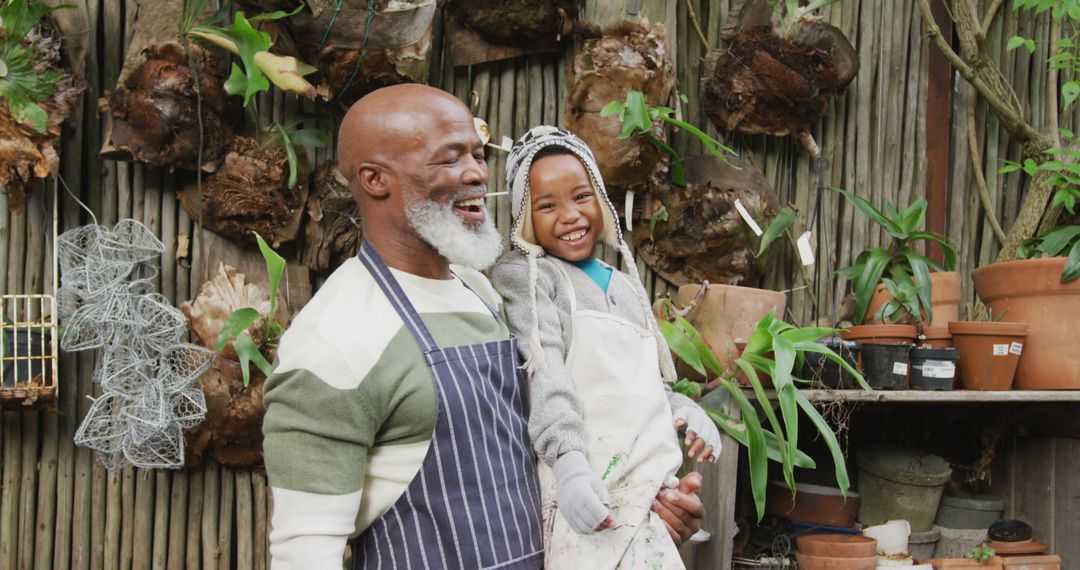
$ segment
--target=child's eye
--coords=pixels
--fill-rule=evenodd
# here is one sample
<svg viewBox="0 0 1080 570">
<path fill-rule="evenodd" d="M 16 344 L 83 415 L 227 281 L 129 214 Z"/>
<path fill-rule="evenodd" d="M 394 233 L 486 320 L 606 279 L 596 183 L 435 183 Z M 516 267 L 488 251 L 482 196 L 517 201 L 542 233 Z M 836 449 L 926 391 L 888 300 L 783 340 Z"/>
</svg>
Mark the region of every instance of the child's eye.
<svg viewBox="0 0 1080 570">
<path fill-rule="evenodd" d="M 590 192 L 584 192 L 575 196 L 575 201 L 583 201 L 588 199 L 592 197 L 594 193 Z"/>
<path fill-rule="evenodd" d="M 553 209 L 554 209 L 554 204 L 548 203 L 544 203 L 537 206 L 535 210 L 542 211 L 549 211 Z"/>
</svg>

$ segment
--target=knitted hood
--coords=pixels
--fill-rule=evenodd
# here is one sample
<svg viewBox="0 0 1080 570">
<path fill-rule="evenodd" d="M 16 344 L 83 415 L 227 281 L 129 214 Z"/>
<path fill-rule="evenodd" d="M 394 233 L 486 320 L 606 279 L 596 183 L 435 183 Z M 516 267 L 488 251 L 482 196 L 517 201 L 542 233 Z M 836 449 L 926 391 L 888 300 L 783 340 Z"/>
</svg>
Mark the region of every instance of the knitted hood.
<svg viewBox="0 0 1080 570">
<path fill-rule="evenodd" d="M 670 351 L 658 330 L 648 295 L 640 281 L 634 258 L 623 238 L 617 210 L 608 197 L 598 165 L 591 150 L 581 139 L 571 132 L 551 126 L 538 126 L 531 129 L 514 144 L 507 161 L 506 179 L 512 210 L 512 224 L 510 238 L 512 246 L 525 254 L 528 262 L 528 278 L 532 321 L 527 340 L 529 356 L 524 368 L 531 374 L 538 369 L 543 359 L 543 349 L 540 340 L 536 301 L 537 259 L 546 254 L 538 243 L 533 232 L 529 178 L 535 156 L 545 147 L 558 146 L 567 150 L 582 162 L 591 180 L 595 192 L 602 205 L 604 229 L 599 239 L 619 251 L 632 277 L 631 281 L 642 303 L 645 319 L 656 339 L 661 371 L 664 380 L 671 382 L 677 379 Z"/>
</svg>

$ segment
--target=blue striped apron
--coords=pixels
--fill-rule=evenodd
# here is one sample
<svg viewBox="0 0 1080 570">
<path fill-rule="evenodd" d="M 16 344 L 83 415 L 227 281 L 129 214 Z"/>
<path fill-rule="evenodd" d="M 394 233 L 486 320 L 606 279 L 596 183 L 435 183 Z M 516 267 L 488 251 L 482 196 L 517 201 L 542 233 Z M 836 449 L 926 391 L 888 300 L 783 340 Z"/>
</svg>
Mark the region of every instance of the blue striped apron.
<svg viewBox="0 0 1080 570">
<path fill-rule="evenodd" d="M 439 346 L 379 254 L 365 241 L 359 257 L 397 311 L 424 354 L 433 377 L 438 401 L 438 412 L 430 446 L 419 471 L 396 503 L 353 542 L 353 570 L 386 568 L 477 569 L 538 569 L 543 567 L 543 550 L 535 462 L 527 430 L 526 387 L 515 339 L 444 348 Z"/>
</svg>

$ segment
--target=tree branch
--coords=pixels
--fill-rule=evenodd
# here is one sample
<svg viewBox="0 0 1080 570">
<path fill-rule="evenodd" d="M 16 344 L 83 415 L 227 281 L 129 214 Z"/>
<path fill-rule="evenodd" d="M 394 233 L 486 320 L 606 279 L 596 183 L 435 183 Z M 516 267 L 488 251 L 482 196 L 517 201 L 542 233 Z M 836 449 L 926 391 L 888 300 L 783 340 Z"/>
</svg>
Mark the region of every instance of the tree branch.
<svg viewBox="0 0 1080 570">
<path fill-rule="evenodd" d="M 990 225 L 999 244 L 1005 244 L 1006 236 L 998 220 L 991 200 L 982 167 L 982 158 L 975 130 L 976 107 L 977 95 L 972 91 L 969 95 L 966 107 L 967 135 L 971 161 L 980 199 L 986 219 Z"/>
<path fill-rule="evenodd" d="M 983 19 L 981 27 L 981 31 L 983 38 L 987 35 L 997 12 L 1003 4 L 1005 0 L 994 0 L 993 4 L 988 9 Z"/>
</svg>

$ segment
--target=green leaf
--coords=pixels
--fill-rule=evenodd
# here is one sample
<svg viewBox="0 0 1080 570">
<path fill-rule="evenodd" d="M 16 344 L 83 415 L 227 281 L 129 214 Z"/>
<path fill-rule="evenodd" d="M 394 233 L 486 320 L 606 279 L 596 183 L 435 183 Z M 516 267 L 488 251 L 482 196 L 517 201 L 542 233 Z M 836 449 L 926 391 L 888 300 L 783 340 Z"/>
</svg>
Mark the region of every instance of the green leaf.
<svg viewBox="0 0 1080 570">
<path fill-rule="evenodd" d="M 1080 226 L 1065 226 L 1067 227 L 1058 228 L 1044 234 L 1039 249 L 1048 256 L 1055 257 L 1062 255 L 1066 248 L 1080 233 Z"/>
<path fill-rule="evenodd" d="M 1080 276 L 1080 240 L 1077 240 L 1073 245 L 1067 258 L 1061 277 L 1061 282 L 1070 282 Z"/>
<path fill-rule="evenodd" d="M 1007 165 L 1002 167 L 997 171 L 1004 174 L 1011 173 L 1020 170 L 1021 166 L 1020 164 L 1015 162 L 1009 161 L 1004 161 Z"/>
<path fill-rule="evenodd" d="M 774 241 L 794 223 L 795 218 L 795 214 L 793 210 L 789 208 L 783 208 L 772 220 L 762 235 L 761 241 L 757 255 L 758 258 L 762 257 Z"/>
<path fill-rule="evenodd" d="M 226 92 L 231 95 L 244 95 L 248 87 L 248 79 L 243 70 L 236 63 L 232 63 L 230 76 L 226 80 L 223 85 Z"/>
<path fill-rule="evenodd" d="M 1027 46 L 1028 39 L 1020 36 L 1014 36 L 1010 38 L 1007 44 L 1007 50 L 1012 51 L 1017 48 L 1021 46 Z M 1030 51 L 1035 51 L 1031 48 L 1029 48 Z"/>
<path fill-rule="evenodd" d="M 331 137 L 330 133 L 320 129 L 310 129 L 303 129 L 290 131 L 289 138 L 294 146 L 300 146 L 320 148 L 326 147 L 330 142 Z"/>
<path fill-rule="evenodd" d="M 242 373 L 244 387 L 246 388 L 250 382 L 250 364 L 254 363 L 265 375 L 269 376 L 272 372 L 272 366 L 260 352 L 250 336 L 245 332 L 237 337 L 233 345 L 238 357 Z"/>
<path fill-rule="evenodd" d="M 879 210 L 862 198 L 857 196 L 850 192 L 839 188 L 831 188 L 831 190 L 841 193 L 861 211 L 873 221 L 878 224 L 888 232 L 894 235 L 900 232 L 900 229 L 896 223 Z"/>
<path fill-rule="evenodd" d="M 1062 87 L 1061 91 L 1065 104 L 1063 110 L 1067 109 L 1075 102 L 1077 98 L 1080 98 L 1080 82 L 1074 80 L 1066 82 Z"/>
<path fill-rule="evenodd" d="M 725 384 L 743 415 L 744 421 L 743 425 L 747 428 L 748 454 L 750 471 L 751 487 L 758 519 L 760 521 L 764 515 L 764 508 L 768 478 L 768 466 L 767 443 L 756 411 L 740 388 L 729 382 Z M 777 440 L 777 449 L 784 450 L 783 443 Z"/>
<path fill-rule="evenodd" d="M 917 297 L 923 311 L 913 311 L 912 316 L 917 319 L 923 318 L 929 322 L 932 318 L 932 310 L 931 299 L 932 287 L 929 268 L 924 257 L 909 250 L 904 252 L 904 254 L 912 270 L 914 282 L 918 289 Z"/>
<path fill-rule="evenodd" d="M 617 114 L 622 114 L 626 108 L 626 104 L 622 101 L 611 101 L 602 108 L 600 112 L 600 117 L 606 117 Z"/>
<path fill-rule="evenodd" d="M 749 447 L 749 439 L 745 423 L 740 420 L 736 420 L 717 410 L 702 405 L 702 408 L 714 423 L 744 447 Z M 775 434 L 767 430 L 762 430 L 766 440 L 767 454 L 767 459 L 778 463 L 781 461 L 781 457 Z M 805 469 L 816 469 L 816 463 L 812 458 L 802 451 L 798 451 L 793 460 L 793 466 Z"/>
<path fill-rule="evenodd" d="M 692 324 L 684 318 L 680 316 L 676 316 L 674 325 L 682 331 L 691 342 L 696 350 L 701 363 L 705 369 L 706 373 L 714 377 L 718 377 L 722 375 L 724 371 L 724 366 L 716 356 L 711 348 Z"/>
<path fill-rule="evenodd" d="M 1024 172 L 1030 176 L 1034 176 L 1038 170 L 1038 166 L 1032 158 L 1026 158 L 1023 163 L 1023 168 Z"/>
<path fill-rule="evenodd" d="M 702 391 L 702 387 L 700 383 L 691 381 L 684 378 L 675 383 L 671 387 L 672 391 L 684 395 L 693 399 L 700 397 Z"/>
<path fill-rule="evenodd" d="M 854 317 L 856 324 L 862 324 L 864 317 L 873 295 L 890 260 L 890 256 L 883 249 L 877 248 L 869 251 L 869 256 L 861 274 L 854 279 L 853 288 L 856 294 L 856 313 Z"/>
<path fill-rule="evenodd" d="M 294 145 L 290 137 L 279 123 L 274 123 L 274 126 L 279 133 L 281 138 L 281 143 L 286 152 L 289 169 L 288 189 L 296 186 L 298 175 L 298 160 Z"/>
<path fill-rule="evenodd" d="M 665 222 L 669 220 L 666 206 L 662 205 L 660 207 L 650 218 L 649 226 L 650 230 L 650 239 L 652 239 L 654 234 L 655 228 L 658 222 L 663 221 Z"/>
<path fill-rule="evenodd" d="M 257 232 L 253 232 L 264 260 L 268 275 L 270 291 L 270 308 L 268 316 L 271 321 L 276 313 L 276 304 L 278 296 L 278 292 L 281 279 L 286 267 L 286 261 L 266 243 L 266 242 Z"/>
<path fill-rule="evenodd" d="M 672 161 L 671 165 L 672 169 L 672 182 L 681 187 L 686 187 L 686 183 L 684 170 L 681 158 L 677 151 L 672 147 L 662 140 L 649 133 L 644 134 L 650 142 L 662 150 L 671 157 Z"/>
<path fill-rule="evenodd" d="M 658 328 L 671 349 L 677 357 L 696 371 L 703 376 L 707 376 L 706 371 L 700 359 L 699 352 L 685 332 L 666 320 L 657 320 Z"/>
<path fill-rule="evenodd" d="M 227 319 L 225 323 L 220 330 L 214 350 L 220 352 L 230 340 L 236 338 L 244 332 L 261 317 L 257 310 L 250 307 L 246 307 L 233 312 Z"/>
<path fill-rule="evenodd" d="M 623 126 L 620 136 L 621 139 L 629 138 L 636 130 L 645 133 L 651 133 L 652 125 L 649 115 L 644 95 L 641 91 L 631 90 L 627 92 L 624 115 L 622 116 Z"/>
<path fill-rule="evenodd" d="M 843 453 L 835 434 L 831 428 L 809 400 L 801 392 L 795 391 L 795 400 L 806 416 L 817 429 L 825 443 L 833 460 L 835 479 L 840 490 L 845 496 L 850 485 Z"/>
<path fill-rule="evenodd" d="M 292 16 L 300 12 L 304 8 L 304 4 L 300 3 L 292 12 L 286 12 L 279 10 L 267 13 L 260 14 L 253 17 L 248 20 L 250 22 L 271 21 L 281 19 Z"/>
<path fill-rule="evenodd" d="M 231 94 L 242 94 L 244 98 L 244 107 L 248 106 L 252 95 L 269 90 L 269 82 L 265 75 L 255 64 L 255 54 L 261 51 L 268 51 L 271 45 L 271 40 L 269 34 L 256 30 L 245 17 L 243 12 L 236 12 L 232 26 L 225 28 L 204 25 L 195 27 L 192 31 L 220 37 L 232 42 L 236 46 L 243 65 L 243 81 L 237 75 L 237 69 L 234 63 L 233 71 L 226 83 L 226 91 Z"/>
</svg>

